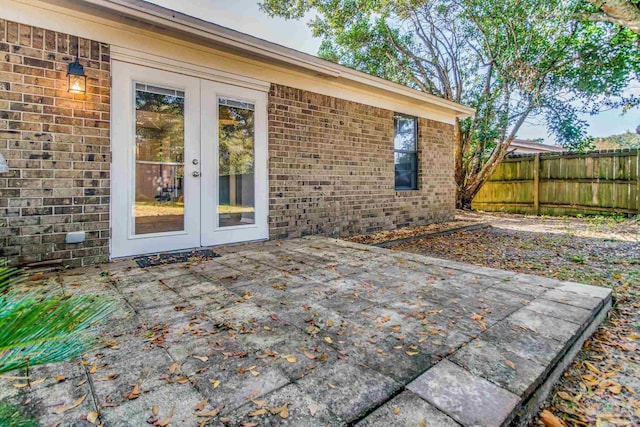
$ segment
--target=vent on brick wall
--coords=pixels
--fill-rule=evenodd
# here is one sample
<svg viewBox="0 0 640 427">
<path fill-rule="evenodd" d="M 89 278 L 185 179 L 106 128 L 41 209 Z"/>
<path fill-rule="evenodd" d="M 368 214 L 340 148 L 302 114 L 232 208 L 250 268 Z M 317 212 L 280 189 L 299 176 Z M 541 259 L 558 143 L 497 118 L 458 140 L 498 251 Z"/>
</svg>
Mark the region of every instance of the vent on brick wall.
<svg viewBox="0 0 640 427">
<path fill-rule="evenodd" d="M 2 154 L 0 152 L 0 174 L 9 172 L 9 168 L 6 160 Z"/>
</svg>

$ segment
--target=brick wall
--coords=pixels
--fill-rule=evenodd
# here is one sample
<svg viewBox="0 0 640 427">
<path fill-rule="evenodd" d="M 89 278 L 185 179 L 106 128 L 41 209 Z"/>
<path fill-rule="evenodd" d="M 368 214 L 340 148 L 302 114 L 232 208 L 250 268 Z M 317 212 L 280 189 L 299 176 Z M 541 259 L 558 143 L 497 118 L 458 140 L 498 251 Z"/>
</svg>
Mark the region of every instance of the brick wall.
<svg viewBox="0 0 640 427">
<path fill-rule="evenodd" d="M 109 212 L 109 95 L 109 46 L 85 39 L 79 39 L 80 60 L 88 76 L 87 95 L 75 95 L 67 93 L 66 66 L 75 59 L 77 37 L 0 20 L 0 151 L 8 161 L 10 173 L 0 175 L 0 257 L 8 257 L 12 263 L 23 264 L 61 259 L 67 265 L 89 264 L 106 260 L 108 256 Z M 87 231 L 87 241 L 79 244 L 65 244 L 65 235 L 68 231 Z"/>
<path fill-rule="evenodd" d="M 0 176 L 0 255 L 16 265 L 59 260 L 65 265 L 85 265 L 108 260 L 110 170 L 109 109 L 109 46 L 80 38 L 80 59 L 89 78 L 87 95 L 74 95 L 67 92 L 66 69 L 75 56 L 77 37 L 0 20 L 0 152 L 7 158 L 11 171 Z M 342 236 L 450 219 L 454 216 L 453 126 L 423 119 L 419 119 L 419 187 L 417 191 L 395 192 L 394 187 L 393 135 L 393 112 L 374 107 L 281 86 L 272 85 L 269 102 L 270 238 L 288 238 L 311 234 Z M 65 244 L 66 232 L 87 231 L 86 243 Z"/>
<path fill-rule="evenodd" d="M 272 84 L 269 101 L 269 142 L 270 238 L 286 238 L 314 234 L 341 236 L 371 232 L 453 219 L 455 204 L 455 190 L 453 162 L 453 127 L 447 124 L 419 118 L 418 127 L 419 188 L 415 191 L 395 192 L 394 185 L 393 111 L 386 110 L 331 97 Z"/>
</svg>

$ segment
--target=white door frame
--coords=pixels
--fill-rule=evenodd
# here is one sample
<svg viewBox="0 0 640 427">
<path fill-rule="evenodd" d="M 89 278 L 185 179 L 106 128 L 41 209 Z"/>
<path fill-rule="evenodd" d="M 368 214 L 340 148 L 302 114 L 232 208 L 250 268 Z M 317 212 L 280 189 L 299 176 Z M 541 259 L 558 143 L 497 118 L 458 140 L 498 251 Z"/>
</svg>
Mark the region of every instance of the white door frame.
<svg viewBox="0 0 640 427">
<path fill-rule="evenodd" d="M 116 61 L 112 61 L 112 119 L 111 123 L 112 139 L 111 200 L 111 258 L 200 246 L 200 190 L 199 179 L 191 174 L 199 171 L 199 166 L 191 165 L 191 159 L 200 157 L 200 79 L 151 68 Z M 135 171 L 135 83 L 143 83 L 185 91 L 184 132 L 184 176 L 183 180 L 184 196 L 184 231 L 135 235 L 134 231 Z"/>
<path fill-rule="evenodd" d="M 127 62 L 112 60 L 111 144 L 112 148 L 110 221 L 110 257 L 114 258 L 255 240 L 268 239 L 268 161 L 267 112 L 268 92 L 241 87 Z M 135 197 L 135 113 L 134 109 L 135 93 L 134 86 L 136 82 L 151 84 L 185 91 L 184 197 L 185 203 L 185 230 L 177 232 L 133 235 L 134 218 L 132 208 Z M 255 223 L 231 227 L 218 227 L 218 96 L 252 102 L 255 106 L 254 175 Z M 192 172 L 201 172 L 201 177 L 194 177 Z M 199 165 L 193 165 L 192 159 L 198 159 Z"/>
<path fill-rule="evenodd" d="M 202 150 L 202 201 L 201 205 L 202 215 L 202 245 L 206 246 L 264 239 L 268 239 L 268 189 L 267 104 L 268 96 L 265 92 L 209 81 L 203 79 L 201 100 L 202 106 Z M 228 227 L 220 227 L 218 221 L 218 206 L 219 194 L 218 178 L 219 174 L 218 115 L 218 97 L 229 98 L 254 104 L 254 191 L 255 223 Z"/>
</svg>

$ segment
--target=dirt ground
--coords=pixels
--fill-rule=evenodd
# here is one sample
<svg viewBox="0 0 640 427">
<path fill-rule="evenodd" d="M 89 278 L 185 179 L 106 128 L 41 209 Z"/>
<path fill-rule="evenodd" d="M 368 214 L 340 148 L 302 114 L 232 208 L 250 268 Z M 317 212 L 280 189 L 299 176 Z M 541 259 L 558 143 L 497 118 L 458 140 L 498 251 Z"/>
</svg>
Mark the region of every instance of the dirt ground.
<svg viewBox="0 0 640 427">
<path fill-rule="evenodd" d="M 480 265 L 612 288 L 614 292 L 614 307 L 609 316 L 590 340 L 586 342 L 581 352 L 551 394 L 534 425 L 560 426 L 564 424 L 572 426 L 640 425 L 640 362 L 638 340 L 640 336 L 640 218 L 605 217 L 567 218 L 536 217 L 508 214 L 492 214 L 461 212 L 456 220 L 485 222 L 491 224 L 490 228 L 462 232 L 396 245 L 392 249 L 412 252 Z"/>
</svg>

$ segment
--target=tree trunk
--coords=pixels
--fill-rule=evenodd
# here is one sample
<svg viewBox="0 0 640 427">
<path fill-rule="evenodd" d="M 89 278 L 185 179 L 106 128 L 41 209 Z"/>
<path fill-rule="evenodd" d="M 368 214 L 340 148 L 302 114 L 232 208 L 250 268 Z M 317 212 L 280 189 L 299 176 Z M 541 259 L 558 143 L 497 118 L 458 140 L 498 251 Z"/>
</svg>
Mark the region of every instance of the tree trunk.
<svg viewBox="0 0 640 427">
<path fill-rule="evenodd" d="M 632 3 L 631 0 L 586 0 L 602 10 L 602 12 L 597 12 L 581 17 L 587 21 L 604 22 L 609 22 L 617 24 L 630 29 L 630 30 L 640 34 L 640 5 Z"/>
</svg>

